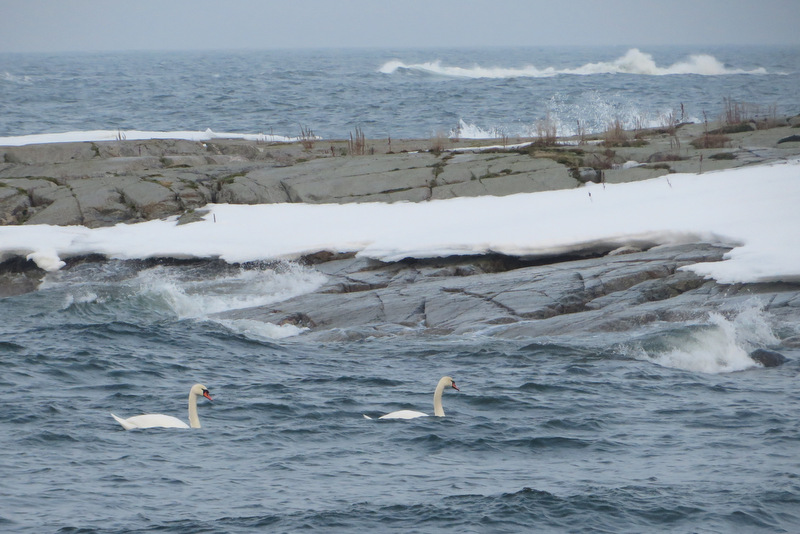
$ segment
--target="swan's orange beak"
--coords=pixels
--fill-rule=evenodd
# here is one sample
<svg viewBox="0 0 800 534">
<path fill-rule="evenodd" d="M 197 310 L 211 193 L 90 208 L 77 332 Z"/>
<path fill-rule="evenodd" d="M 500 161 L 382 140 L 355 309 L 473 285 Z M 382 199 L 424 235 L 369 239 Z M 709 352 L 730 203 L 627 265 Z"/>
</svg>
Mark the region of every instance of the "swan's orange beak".
<svg viewBox="0 0 800 534">
<path fill-rule="evenodd" d="M 451 383 L 451 387 L 457 391 L 461 391 L 460 390 L 456 385 L 454 381 L 452 382 Z"/>
<path fill-rule="evenodd" d="M 211 401 L 213 400 L 210 394 L 206 389 L 203 393 L 203 396 L 209 400 Z"/>
</svg>

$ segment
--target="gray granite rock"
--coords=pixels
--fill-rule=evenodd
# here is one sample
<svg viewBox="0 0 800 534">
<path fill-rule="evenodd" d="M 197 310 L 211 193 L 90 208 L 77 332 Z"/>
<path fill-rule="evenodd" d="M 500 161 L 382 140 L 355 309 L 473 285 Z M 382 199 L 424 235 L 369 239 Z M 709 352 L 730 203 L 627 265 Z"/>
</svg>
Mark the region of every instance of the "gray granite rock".
<svg viewBox="0 0 800 534">
<path fill-rule="evenodd" d="M 796 132 L 788 126 L 733 135 L 730 148 L 695 150 L 689 142 L 702 133 L 702 125 L 685 125 L 673 134 L 651 132 L 648 139 L 633 146 L 608 148 L 598 144 L 481 151 L 480 147 L 436 154 L 419 150 L 352 157 L 333 157 L 346 151 L 346 144 L 334 141 L 310 150 L 299 144 L 270 144 L 238 140 L 218 140 L 206 143 L 177 140 L 117 141 L 0 147 L 0 224 L 79 224 L 95 227 L 180 215 L 211 202 L 250 204 L 286 202 L 327 203 L 422 201 L 480 195 L 499 196 L 579 187 L 588 182 L 624 182 L 647 179 L 673 172 L 697 172 L 779 160 L 798 153 L 797 143 L 779 142 Z M 395 140 L 394 146 L 415 147 L 425 143 Z M 621 165 L 630 161 L 651 164 L 622 169 Z M 724 151 L 728 158 L 715 158 Z"/>
<path fill-rule="evenodd" d="M 787 362 L 787 358 L 782 354 L 778 352 L 761 348 L 753 351 L 749 354 L 750 358 L 766 367 L 777 367 Z"/>
<path fill-rule="evenodd" d="M 436 334 L 459 334 L 489 330 L 498 337 L 521 338 L 571 334 L 576 336 L 643 327 L 655 321 L 674 321 L 705 317 L 712 311 L 721 312 L 734 310 L 756 297 L 786 319 L 800 319 L 800 290 L 797 286 L 777 287 L 721 286 L 678 268 L 699 261 L 719 261 L 728 249 L 709 245 L 684 245 L 656 248 L 637 253 L 584 259 L 552 258 L 553 263 L 542 265 L 527 264 L 517 259 L 499 257 L 455 258 L 382 264 L 355 258 L 342 259 L 317 266 L 329 276 L 328 283 L 315 292 L 272 305 L 224 313 L 226 319 L 254 319 L 277 324 L 291 323 L 310 328 L 309 335 L 327 339 L 392 332 L 405 328 Z"/>
</svg>

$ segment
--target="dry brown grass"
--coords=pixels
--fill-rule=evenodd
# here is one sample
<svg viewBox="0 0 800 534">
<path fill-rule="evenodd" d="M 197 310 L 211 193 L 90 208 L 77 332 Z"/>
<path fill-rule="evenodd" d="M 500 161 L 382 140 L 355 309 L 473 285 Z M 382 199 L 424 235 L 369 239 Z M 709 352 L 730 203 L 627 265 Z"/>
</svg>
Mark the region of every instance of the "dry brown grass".
<svg viewBox="0 0 800 534">
<path fill-rule="evenodd" d="M 576 134 L 578 138 L 578 145 L 585 145 L 587 141 L 586 140 L 586 129 L 585 124 L 579 119 L 577 119 L 577 125 Z"/>
<path fill-rule="evenodd" d="M 678 125 L 681 121 L 677 116 L 676 111 L 672 111 L 667 115 L 662 117 L 660 122 L 663 129 L 668 135 L 675 136 Z M 681 106 L 683 110 L 683 105 L 681 105 Z M 683 111 L 680 113 L 684 113 Z"/>
<path fill-rule="evenodd" d="M 303 147 L 308 150 L 312 149 L 314 145 L 316 138 L 313 132 L 310 127 L 305 126 L 301 125 L 300 128 L 301 131 L 300 136 L 300 142 Z"/>
<path fill-rule="evenodd" d="M 626 146 L 629 142 L 627 133 L 624 128 L 620 119 L 618 118 L 609 124 L 604 134 L 604 145 L 609 147 L 616 146 Z"/>
<path fill-rule="evenodd" d="M 749 121 L 754 110 L 753 105 L 743 102 L 734 101 L 731 97 L 723 97 L 723 114 L 722 119 L 725 124 L 730 125 L 738 124 Z"/>
<path fill-rule="evenodd" d="M 539 146 L 555 146 L 557 143 L 557 127 L 556 123 L 548 113 L 544 119 L 541 119 L 536 122 L 536 139 L 535 144 Z"/>
<path fill-rule="evenodd" d="M 362 130 L 357 126 L 355 130 L 355 136 L 351 131 L 350 138 L 348 142 L 348 153 L 353 156 L 366 154 L 366 139 L 364 134 Z"/>
<path fill-rule="evenodd" d="M 446 134 L 440 131 L 431 138 L 430 142 L 429 151 L 437 156 L 441 154 L 446 148 L 448 144 L 448 138 Z"/>
<path fill-rule="evenodd" d="M 706 112 L 703 112 L 704 120 L 704 134 L 701 136 L 692 140 L 690 144 L 697 149 L 712 148 L 724 148 L 730 141 L 730 139 L 723 131 L 719 130 L 709 131 L 709 124 Z"/>
<path fill-rule="evenodd" d="M 723 113 L 720 121 L 725 125 L 731 127 L 736 127 L 746 124 L 760 130 L 769 129 L 784 125 L 786 121 L 778 117 L 777 110 L 777 106 L 773 104 L 765 108 L 755 104 L 735 101 L 727 96 L 723 100 Z"/>
</svg>

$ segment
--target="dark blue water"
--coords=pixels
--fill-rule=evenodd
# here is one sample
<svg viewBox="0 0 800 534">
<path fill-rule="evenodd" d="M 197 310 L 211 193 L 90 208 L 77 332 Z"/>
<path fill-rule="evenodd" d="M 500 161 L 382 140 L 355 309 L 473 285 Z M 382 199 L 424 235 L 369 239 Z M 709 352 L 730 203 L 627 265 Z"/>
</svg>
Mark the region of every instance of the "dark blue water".
<svg viewBox="0 0 800 534">
<path fill-rule="evenodd" d="M 304 127 L 325 138 L 346 138 L 359 126 L 367 137 L 424 138 L 461 129 L 461 136 L 534 135 L 537 122 L 548 117 L 558 125 L 558 135 L 575 133 L 578 119 L 587 131 L 602 131 L 616 118 L 629 127 L 663 125 L 671 113 L 677 120 L 715 120 L 724 110 L 724 98 L 747 104 L 754 114 L 797 114 L 800 77 L 800 50 L 796 47 L 656 47 L 634 52 L 622 47 L 564 47 L 552 48 L 453 50 L 364 50 L 132 53 L 40 54 L 0 54 L 0 137 L 87 130 L 205 131 L 272 134 L 293 137 Z"/>
<path fill-rule="evenodd" d="M 787 352 L 793 361 L 775 369 L 752 368 L 741 372 L 704 372 L 668 365 L 670 347 L 715 343 L 730 330 L 738 337 L 752 337 L 766 325 L 784 328 L 756 309 L 715 325 L 670 325 L 632 345 L 633 331 L 621 330 L 597 340 L 545 339 L 502 340 L 487 336 L 433 337 L 413 332 L 348 342 L 317 343 L 302 335 L 280 338 L 275 331 L 252 324 L 218 321 L 208 311 L 279 299 L 303 290 L 315 278 L 308 268 L 270 265 L 244 271 L 210 262 L 177 267 L 111 262 L 78 266 L 49 276 L 39 291 L 0 300 L 0 497 L 0 530 L 6 532 L 382 532 L 796 532 L 800 527 L 800 351 Z M 196 381 L 209 387 L 215 401 L 200 400 L 201 430 L 124 431 L 110 416 L 160 412 L 186 419 L 187 390 Z M 432 390 L 442 374 L 452 375 L 462 391 L 444 393 L 446 417 L 399 421 L 371 421 L 363 418 L 406 407 L 431 412 Z"/>
</svg>

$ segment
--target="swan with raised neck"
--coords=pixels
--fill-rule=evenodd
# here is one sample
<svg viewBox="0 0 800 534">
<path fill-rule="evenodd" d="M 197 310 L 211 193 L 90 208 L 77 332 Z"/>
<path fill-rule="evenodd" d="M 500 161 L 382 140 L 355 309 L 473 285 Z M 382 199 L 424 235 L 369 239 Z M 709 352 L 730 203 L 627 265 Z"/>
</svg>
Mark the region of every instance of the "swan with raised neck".
<svg viewBox="0 0 800 534">
<path fill-rule="evenodd" d="M 202 396 L 212 401 L 208 388 L 201 384 L 194 384 L 190 390 L 188 401 L 189 426 L 183 421 L 175 417 L 162 414 L 145 414 L 132 417 L 125 419 L 119 417 L 112 413 L 111 416 L 127 430 L 142 428 L 201 428 L 197 410 L 197 397 Z"/>
<path fill-rule="evenodd" d="M 440 417 L 444 417 L 445 413 L 442 406 L 442 396 L 445 389 L 450 388 L 460 391 L 452 378 L 448 376 L 444 376 L 439 381 L 435 390 L 433 399 L 434 411 L 434 416 Z M 426 417 L 429 415 L 422 412 L 411 410 L 399 410 L 379 417 L 379 419 L 411 419 L 419 417 Z M 371 418 L 365 415 L 366 418 L 371 419 Z"/>
</svg>

